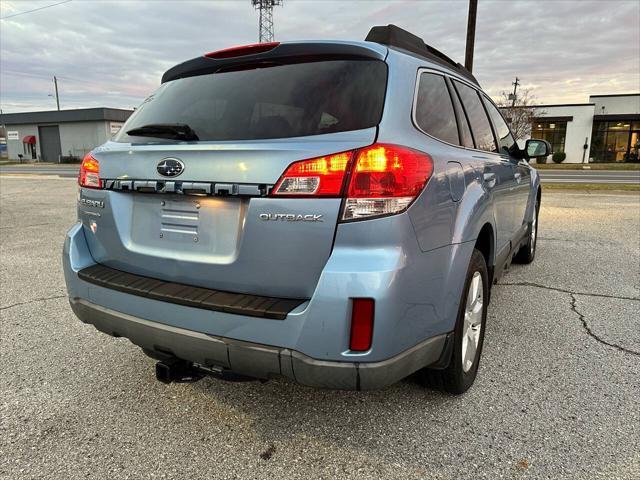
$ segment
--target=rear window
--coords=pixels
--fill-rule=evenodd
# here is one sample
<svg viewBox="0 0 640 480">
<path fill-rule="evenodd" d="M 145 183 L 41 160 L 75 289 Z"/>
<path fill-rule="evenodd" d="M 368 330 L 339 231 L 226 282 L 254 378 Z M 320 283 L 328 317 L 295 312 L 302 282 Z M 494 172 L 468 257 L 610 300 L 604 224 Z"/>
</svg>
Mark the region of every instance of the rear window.
<svg viewBox="0 0 640 480">
<path fill-rule="evenodd" d="M 415 109 L 415 119 L 418 126 L 425 132 L 437 138 L 452 144 L 458 144 L 459 140 L 456 120 L 451 99 L 444 77 L 440 75 L 429 73 L 422 73 L 420 77 Z"/>
<path fill-rule="evenodd" d="M 202 141 L 246 140 L 308 136 L 369 128 L 377 125 L 381 117 L 386 87 L 387 69 L 385 62 L 374 60 L 330 60 L 210 74 L 179 79 L 163 84 L 155 93 L 148 97 L 125 124 L 114 140 L 122 142 L 147 141 L 147 137 L 133 137 L 126 134 L 128 130 L 154 124 L 187 124 Z"/>
</svg>

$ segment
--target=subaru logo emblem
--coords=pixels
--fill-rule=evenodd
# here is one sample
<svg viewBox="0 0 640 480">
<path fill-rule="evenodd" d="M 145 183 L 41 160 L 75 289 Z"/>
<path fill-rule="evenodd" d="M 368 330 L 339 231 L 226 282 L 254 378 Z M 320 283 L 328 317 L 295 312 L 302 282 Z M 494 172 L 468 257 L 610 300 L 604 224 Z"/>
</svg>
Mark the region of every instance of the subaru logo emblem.
<svg viewBox="0 0 640 480">
<path fill-rule="evenodd" d="M 161 160 L 157 166 L 157 170 L 160 175 L 168 177 L 175 177 L 180 175 L 184 170 L 184 166 L 183 162 L 176 158 L 166 158 Z"/>
</svg>

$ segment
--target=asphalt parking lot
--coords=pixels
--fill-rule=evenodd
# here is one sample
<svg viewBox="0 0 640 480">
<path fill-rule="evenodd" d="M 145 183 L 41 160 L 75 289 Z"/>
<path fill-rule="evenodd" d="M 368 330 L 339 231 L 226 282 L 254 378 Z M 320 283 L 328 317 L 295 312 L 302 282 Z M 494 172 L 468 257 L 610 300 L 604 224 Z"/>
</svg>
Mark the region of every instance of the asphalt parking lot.
<svg viewBox="0 0 640 480">
<path fill-rule="evenodd" d="M 573 192 L 543 193 L 538 256 L 531 266 L 514 266 L 493 292 L 484 354 L 475 386 L 465 396 L 453 397 L 424 389 L 412 379 L 377 392 L 347 392 L 316 390 L 284 381 L 229 383 L 214 379 L 166 386 L 155 380 L 152 361 L 125 339 L 114 339 L 78 322 L 68 306 L 61 267 L 61 250 L 64 233 L 75 220 L 76 184 L 71 178 L 0 176 L 0 356 L 0 478 L 133 478 L 438 478 L 536 478 L 640 479 L 640 196 L 637 192 L 592 194 Z"/>
</svg>

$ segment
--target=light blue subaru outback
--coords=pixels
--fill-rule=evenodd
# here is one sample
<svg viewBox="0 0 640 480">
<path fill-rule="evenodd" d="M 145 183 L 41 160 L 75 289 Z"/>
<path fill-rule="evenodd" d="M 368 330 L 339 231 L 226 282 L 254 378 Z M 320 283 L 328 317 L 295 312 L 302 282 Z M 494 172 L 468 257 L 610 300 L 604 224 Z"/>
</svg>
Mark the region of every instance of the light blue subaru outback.
<svg viewBox="0 0 640 480">
<path fill-rule="evenodd" d="M 364 42 L 304 42 L 259 44 L 212 52 L 175 66 L 164 74 L 160 88 L 143 102 L 115 138 L 84 157 L 79 176 L 78 221 L 68 232 L 64 246 L 64 270 L 71 307 L 79 319 L 113 336 L 128 338 L 156 360 L 157 379 L 167 382 L 195 380 L 207 374 L 231 378 L 269 378 L 281 375 L 310 386 L 361 390 L 385 387 L 417 371 L 425 383 L 452 393 L 466 392 L 475 379 L 482 351 L 490 287 L 513 260 L 529 264 L 535 256 L 537 218 L 541 195 L 538 176 L 526 159 L 549 154 L 549 144 L 531 139 L 521 151 L 498 109 L 468 71 L 408 32 L 391 25 L 373 28 Z"/>
</svg>

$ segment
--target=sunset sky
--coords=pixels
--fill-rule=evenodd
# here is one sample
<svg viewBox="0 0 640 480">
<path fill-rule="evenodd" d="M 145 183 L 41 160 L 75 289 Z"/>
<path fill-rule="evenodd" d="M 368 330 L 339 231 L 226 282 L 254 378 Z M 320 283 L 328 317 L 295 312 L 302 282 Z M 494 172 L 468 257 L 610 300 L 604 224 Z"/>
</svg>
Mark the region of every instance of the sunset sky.
<svg viewBox="0 0 640 480">
<path fill-rule="evenodd" d="M 61 0 L 28 1 L 0 0 L 0 105 L 4 113 L 55 109 L 52 76 L 58 76 L 62 109 L 100 106 L 133 108 L 158 86 L 162 73 L 175 64 L 213 50 L 257 41 L 258 14 L 248 0 L 222 1 L 181 1 L 163 0 L 129 1 L 74 0 L 30 13 L 17 14 L 56 3 Z M 474 73 L 487 92 L 496 98 L 503 90 L 509 90 L 516 74 L 524 87 L 531 90 L 539 103 L 587 103 L 589 94 L 631 93 L 640 91 L 640 1 L 499 1 L 479 0 Z M 276 40 L 285 41 L 311 39 L 364 39 L 371 26 L 393 23 L 410 31 L 463 64 L 468 1 L 315 1 L 287 0 L 274 10 Z"/>
</svg>

